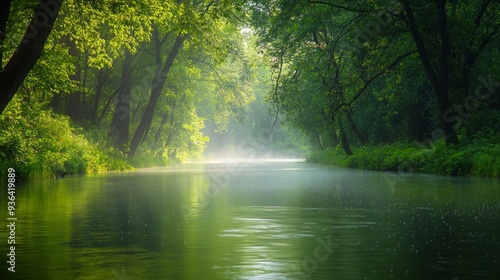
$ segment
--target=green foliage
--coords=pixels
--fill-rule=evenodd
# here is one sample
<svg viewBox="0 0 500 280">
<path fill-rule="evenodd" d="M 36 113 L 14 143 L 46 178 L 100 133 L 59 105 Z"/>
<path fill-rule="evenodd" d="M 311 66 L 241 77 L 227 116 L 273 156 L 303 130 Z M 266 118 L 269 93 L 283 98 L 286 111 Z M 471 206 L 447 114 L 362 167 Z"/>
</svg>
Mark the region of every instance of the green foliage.
<svg viewBox="0 0 500 280">
<path fill-rule="evenodd" d="M 3 132 L 0 138 L 0 165 L 3 170 L 10 167 L 14 168 L 20 180 L 47 178 L 69 174 L 81 174 L 103 172 L 109 170 L 122 170 L 131 168 L 121 155 L 113 149 L 106 149 L 102 145 L 89 141 L 81 131 L 72 127 L 68 117 L 55 114 L 49 111 L 43 110 L 36 106 L 21 106 L 18 98 L 9 104 L 8 108 L 0 117 L 0 128 Z"/>
<path fill-rule="evenodd" d="M 401 143 L 390 144 L 390 145 L 360 147 L 354 150 L 354 155 L 348 157 L 338 148 L 329 148 L 322 151 L 313 152 L 308 159 L 309 162 L 321 163 L 361 169 L 388 171 L 419 172 L 447 175 L 500 177 L 500 145 L 496 142 L 490 139 L 483 139 L 468 144 L 464 144 L 460 146 L 448 146 L 442 141 L 437 141 L 429 148 L 413 144 Z"/>
<path fill-rule="evenodd" d="M 335 147 L 329 147 L 323 150 L 319 151 L 314 151 L 309 154 L 306 161 L 313 163 L 317 163 L 333 165 L 346 167 L 346 161 L 348 157 L 344 153 L 339 146 Z"/>
<path fill-rule="evenodd" d="M 449 64 L 449 92 L 452 114 L 443 116 L 431 82 L 422 67 L 401 1 L 346 1 L 344 10 L 325 2 L 315 4 L 302 0 L 175 1 L 171 0 L 93 1 L 68 0 L 63 4 L 60 16 L 37 63 L 18 92 L 17 97 L 0 118 L 0 163 L 6 166 L 13 164 L 23 177 L 48 177 L 60 174 L 88 173 L 129 168 L 123 153 L 131 150 L 128 137 L 140 126 L 141 143 L 135 157 L 129 160 L 133 166 L 163 165 L 200 157 L 209 141 L 208 136 L 226 135 L 232 148 L 249 141 L 259 153 L 280 155 L 290 151 L 299 156 L 309 149 L 308 141 L 325 150 L 310 155 L 311 161 L 375 170 L 409 171 L 459 175 L 498 176 L 498 152 L 500 115 L 498 111 L 499 97 L 492 90 L 486 100 L 476 98 L 474 91 L 478 85 L 491 89 L 499 77 L 498 48 L 498 2 L 486 1 L 481 9 L 474 1 L 450 1 L 446 6 L 450 44 Z M 411 3 L 415 13 L 415 20 L 432 65 L 439 65 L 442 53 L 436 5 L 420 0 Z M 14 1 L 2 47 L 4 65 L 16 48 L 32 15 L 34 4 L 28 1 Z M 462 146 L 448 147 L 432 133 L 446 117 L 459 118 L 457 130 L 463 142 Z M 122 119 L 120 151 L 110 148 L 108 137 L 117 118 Z M 433 143 L 429 148 L 407 143 L 431 139 Z M 353 145 L 354 155 L 347 158 L 342 147 Z M 168 60 L 172 62 L 167 75 L 159 74 Z M 173 46 L 177 38 L 183 38 L 181 47 L 173 53 Z M 141 116 L 150 113 L 148 123 L 141 125 Z M 166 85 L 151 98 L 160 81 Z M 155 100 L 153 108 L 147 107 L 148 99 Z M 484 84 L 484 79 L 492 81 L 489 86 Z M 369 142 L 369 147 L 358 147 Z"/>
<path fill-rule="evenodd" d="M 432 156 L 424 170 L 440 174 L 455 175 L 465 175 L 484 176 L 499 177 L 500 173 L 500 147 L 498 142 L 494 142 L 489 139 L 478 139 L 476 141 L 458 146 L 449 147 L 443 144 L 443 142 L 439 142 L 434 145 L 432 151 Z"/>
<path fill-rule="evenodd" d="M 166 166 L 180 163 L 180 161 L 176 159 L 169 157 L 167 153 L 163 152 L 159 152 L 151 149 L 146 146 L 141 146 L 138 150 L 136 155 L 132 158 L 128 160 L 129 164 L 137 168 L 157 167 L 162 166 Z"/>
<path fill-rule="evenodd" d="M 495 160 L 499 131 L 498 96 L 498 49 L 499 29 L 489 28 L 498 25 L 500 4 L 494 2 L 442 1 L 444 6 L 440 8 L 435 3 L 423 1 L 378 2 L 374 1 L 347 1 L 340 6 L 329 1 L 313 4 L 307 1 L 261 0 L 251 6 L 253 23 L 259 35 L 259 45 L 270 59 L 273 75 L 274 88 L 267 96 L 291 125 L 307 133 L 320 151 L 309 156 L 311 161 L 375 170 L 410 171 L 457 175 L 481 175 L 496 176 L 497 164 Z M 440 127 L 447 136 L 448 144 L 454 143 L 455 129 L 463 145 L 447 147 L 436 132 Z M 429 148 L 407 143 L 424 141 L 429 138 L 433 146 Z M 476 144 L 488 138 L 491 144 Z M 349 154 L 352 149 L 355 154 L 347 158 L 341 154 Z"/>
</svg>

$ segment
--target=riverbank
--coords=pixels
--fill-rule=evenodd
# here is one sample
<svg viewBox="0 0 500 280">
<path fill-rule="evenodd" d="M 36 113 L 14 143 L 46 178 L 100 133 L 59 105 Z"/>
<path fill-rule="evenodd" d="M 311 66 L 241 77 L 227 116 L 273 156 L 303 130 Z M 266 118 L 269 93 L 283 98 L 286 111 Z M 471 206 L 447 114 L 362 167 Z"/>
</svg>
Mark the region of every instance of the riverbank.
<svg viewBox="0 0 500 280">
<path fill-rule="evenodd" d="M 493 177 L 500 178 L 500 144 L 492 140 L 485 140 L 483 139 L 469 143 L 450 147 L 445 145 L 443 141 L 438 141 L 429 146 L 418 145 L 413 143 L 400 143 L 376 146 L 364 146 L 353 149 L 354 155 L 347 157 L 340 147 L 328 148 L 324 150 L 311 153 L 307 160 L 308 162 L 326 164 L 361 169 L 384 171 L 401 171 L 447 175 Z"/>
<path fill-rule="evenodd" d="M 101 140 L 105 137 L 105 133 L 96 129 L 92 132 L 86 131 L 72 124 L 68 117 L 55 114 L 49 111 L 37 111 L 32 113 L 27 117 L 23 117 L 18 114 L 11 113 L 9 109 L 0 116 L 0 129 L 4 132 L 0 137 L 0 169 L 2 173 L 0 177 L 3 181 L 6 175 L 5 171 L 9 168 L 15 169 L 17 181 L 33 181 L 78 174 L 100 173 L 115 170 L 123 170 L 132 169 L 131 165 L 127 163 L 124 154 Z"/>
<path fill-rule="evenodd" d="M 66 176 L 67 175 L 102 173 L 110 171 L 130 170 L 136 168 L 168 165 L 177 162 L 163 155 L 161 156 L 147 148 L 139 149 L 132 159 L 128 159 L 125 153 L 114 147 L 108 136 L 108 129 L 101 125 L 74 122 L 67 116 L 45 109 L 41 104 L 24 104 L 20 102 L 12 102 L 7 109 L 0 116 L 0 176 L 1 181 L 7 181 L 7 169 L 14 168 L 17 182 L 35 181 Z"/>
</svg>

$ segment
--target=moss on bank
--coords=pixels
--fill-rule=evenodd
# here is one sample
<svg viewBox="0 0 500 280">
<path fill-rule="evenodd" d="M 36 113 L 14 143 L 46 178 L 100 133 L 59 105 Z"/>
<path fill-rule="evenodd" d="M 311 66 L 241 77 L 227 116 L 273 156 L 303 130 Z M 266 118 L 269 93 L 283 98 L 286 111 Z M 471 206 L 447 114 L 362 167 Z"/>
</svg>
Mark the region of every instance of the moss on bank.
<svg viewBox="0 0 500 280">
<path fill-rule="evenodd" d="M 377 146 L 365 146 L 354 149 L 354 154 L 348 158 L 340 147 L 330 148 L 320 151 L 313 152 L 307 160 L 309 162 L 327 164 L 362 169 L 385 171 L 405 171 L 449 175 L 493 177 L 500 178 L 500 144 L 494 139 L 483 139 L 456 146 L 446 146 L 443 141 L 438 141 L 429 146 L 425 147 L 420 145 L 405 143 L 400 143 Z"/>
</svg>

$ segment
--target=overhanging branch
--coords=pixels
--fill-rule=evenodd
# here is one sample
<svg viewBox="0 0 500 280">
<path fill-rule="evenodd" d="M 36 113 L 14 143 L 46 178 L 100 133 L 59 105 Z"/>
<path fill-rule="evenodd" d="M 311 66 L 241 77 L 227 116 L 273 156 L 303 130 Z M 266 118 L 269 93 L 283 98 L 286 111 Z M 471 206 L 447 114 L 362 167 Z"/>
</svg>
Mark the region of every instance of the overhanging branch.
<svg viewBox="0 0 500 280">
<path fill-rule="evenodd" d="M 369 79 L 365 81 L 363 85 L 356 93 L 352 99 L 348 102 L 344 102 L 338 105 L 333 111 L 333 112 L 337 112 L 344 107 L 351 107 L 354 102 L 360 97 L 363 92 L 367 89 L 370 84 L 378 78 L 384 75 L 390 70 L 393 68 L 404 59 L 409 56 L 416 53 L 414 52 L 416 51 L 411 51 L 397 57 L 388 67 L 376 74 Z"/>
<path fill-rule="evenodd" d="M 314 4 L 328 5 L 329 6 L 347 11 L 361 13 L 367 13 L 374 12 L 371 10 L 366 10 L 352 7 L 348 7 L 333 3 L 324 1 L 317 1 L 309 0 L 309 3 Z"/>
</svg>

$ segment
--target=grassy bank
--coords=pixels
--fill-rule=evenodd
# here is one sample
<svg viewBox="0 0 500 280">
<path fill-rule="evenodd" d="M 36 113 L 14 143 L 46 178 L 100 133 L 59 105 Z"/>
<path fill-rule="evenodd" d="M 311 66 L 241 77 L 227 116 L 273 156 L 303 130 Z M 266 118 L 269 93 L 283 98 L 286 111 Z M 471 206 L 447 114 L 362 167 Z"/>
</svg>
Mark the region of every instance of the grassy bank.
<svg viewBox="0 0 500 280">
<path fill-rule="evenodd" d="M 308 158 L 308 162 L 327 164 L 362 169 L 385 171 L 405 171 L 438 174 L 443 175 L 479 176 L 488 177 L 500 177 L 500 144 L 494 140 L 488 140 L 484 139 L 469 143 L 451 147 L 446 146 L 443 141 L 438 141 L 427 147 L 410 143 L 401 143 L 377 146 L 367 146 L 355 148 L 353 156 L 347 157 L 340 147 L 330 148 L 320 151 L 313 152 Z"/>
</svg>

